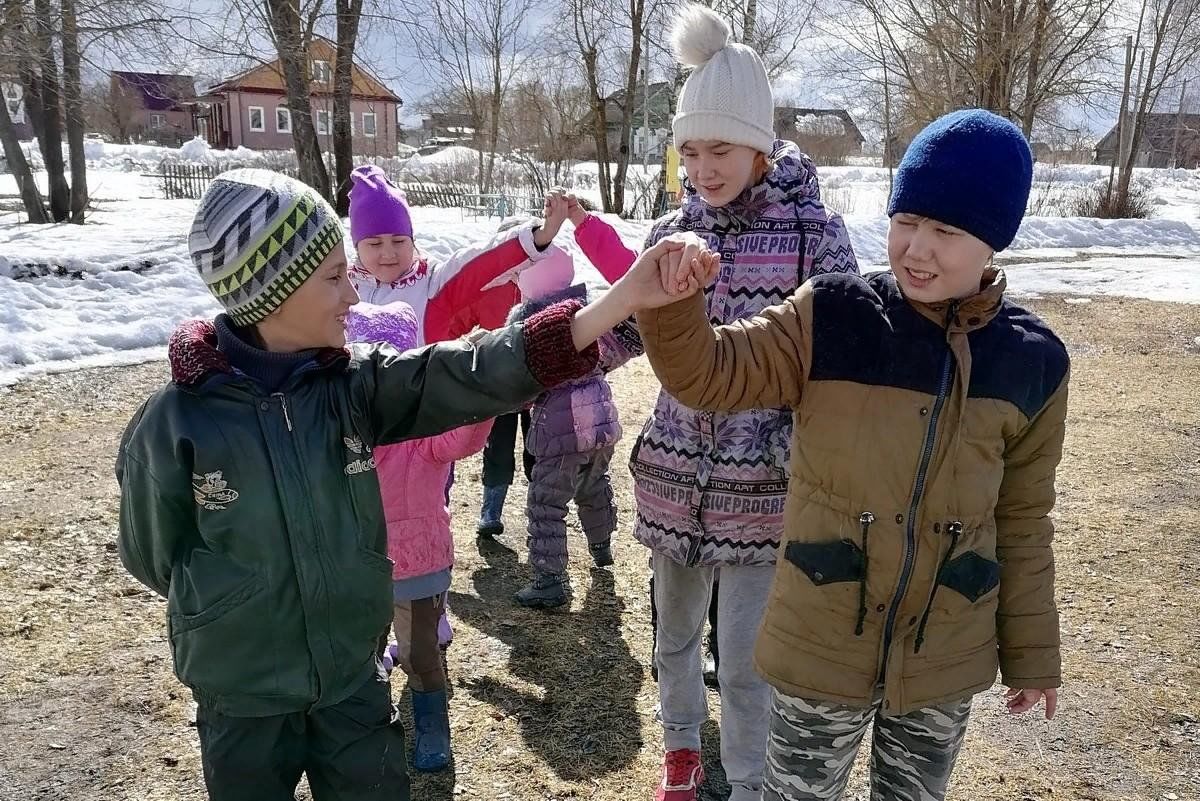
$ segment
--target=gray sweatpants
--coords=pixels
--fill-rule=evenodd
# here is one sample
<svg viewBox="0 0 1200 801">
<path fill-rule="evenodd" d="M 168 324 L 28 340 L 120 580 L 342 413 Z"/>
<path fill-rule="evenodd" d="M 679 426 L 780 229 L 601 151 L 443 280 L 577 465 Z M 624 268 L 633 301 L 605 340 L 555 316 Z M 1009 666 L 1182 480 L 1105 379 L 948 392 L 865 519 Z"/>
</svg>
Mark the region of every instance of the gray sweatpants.
<svg viewBox="0 0 1200 801">
<path fill-rule="evenodd" d="M 590 545 L 608 544 L 616 527 L 616 510 L 609 472 L 609 466 L 615 450 L 611 446 L 594 452 L 556 457 L 538 458 L 533 467 L 527 496 L 528 542 L 530 564 L 538 571 L 555 574 L 565 571 L 568 559 L 566 518 L 570 501 L 575 501 L 581 526 Z"/>
<path fill-rule="evenodd" d="M 842 798 L 860 743 L 870 723 L 874 723 L 870 777 L 872 801 L 944 801 L 949 779 L 966 732 L 971 703 L 970 699 L 933 707 L 894 717 L 882 713 L 880 697 L 871 707 L 862 708 L 796 698 L 775 691 L 772 695 L 772 710 L 763 801 L 837 801 Z"/>
<path fill-rule="evenodd" d="M 723 565 L 720 569 L 718 608 L 719 681 L 721 704 L 721 760 L 732 790 L 729 801 L 758 801 L 764 769 L 770 695 L 768 685 L 759 677 L 752 663 L 753 647 L 764 612 L 775 567 Z M 714 567 L 686 567 L 655 551 L 652 557 L 655 580 L 655 600 L 658 611 L 658 635 L 656 655 L 666 750 L 700 749 L 700 730 L 708 715 L 702 663 L 701 642 L 713 587 Z"/>
</svg>

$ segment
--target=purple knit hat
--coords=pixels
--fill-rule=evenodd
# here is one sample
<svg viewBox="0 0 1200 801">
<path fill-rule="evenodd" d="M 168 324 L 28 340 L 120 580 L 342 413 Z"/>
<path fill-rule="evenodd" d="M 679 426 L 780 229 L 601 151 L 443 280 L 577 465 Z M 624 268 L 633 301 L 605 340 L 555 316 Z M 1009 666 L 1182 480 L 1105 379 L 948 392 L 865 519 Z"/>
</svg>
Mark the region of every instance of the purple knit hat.
<svg viewBox="0 0 1200 801">
<path fill-rule="evenodd" d="M 418 323 L 414 308 L 401 300 L 382 305 L 360 302 L 351 308 L 346 319 L 347 338 L 350 342 L 367 343 L 383 342 L 391 345 L 398 351 L 409 350 L 416 347 Z"/>
<path fill-rule="evenodd" d="M 366 165 L 354 169 L 351 174 L 352 183 L 349 216 L 352 243 L 356 246 L 362 239 L 375 236 L 392 235 L 412 237 L 413 229 L 410 212 L 403 192 L 389 181 L 385 173 L 378 166 Z"/>
</svg>

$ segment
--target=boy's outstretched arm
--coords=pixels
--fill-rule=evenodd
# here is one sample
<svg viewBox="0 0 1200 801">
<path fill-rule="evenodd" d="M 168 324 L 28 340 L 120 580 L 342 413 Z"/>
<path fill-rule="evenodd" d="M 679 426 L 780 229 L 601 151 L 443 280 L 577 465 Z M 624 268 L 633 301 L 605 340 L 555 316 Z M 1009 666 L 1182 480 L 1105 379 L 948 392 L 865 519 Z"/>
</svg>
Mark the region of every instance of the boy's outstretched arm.
<svg viewBox="0 0 1200 801">
<path fill-rule="evenodd" d="M 1068 378 L 1065 374 L 1058 388 L 1025 429 L 1007 443 L 1004 455 L 1005 468 L 995 512 L 1000 580 L 997 619 L 1001 676 L 1004 684 L 1019 691 L 1043 691 L 1061 686 L 1059 620 L 1054 593 L 1053 521 L 1048 517 L 1055 503 L 1055 474 L 1062 455 L 1068 392 Z M 1017 695 L 1012 711 L 1021 713 L 1037 702 Z M 1053 699 L 1047 698 L 1048 714 Z"/>
<path fill-rule="evenodd" d="M 637 320 L 647 355 L 664 388 L 688 407 L 701 410 L 726 411 L 798 405 L 811 359 L 812 289 L 804 284 L 787 302 L 767 309 L 751 318 L 713 329 L 708 319 L 702 292 L 662 308 L 638 312 Z M 663 281 L 679 291 L 683 288 L 678 271 Z M 717 261 L 713 257 L 707 280 L 715 276 Z"/>
<path fill-rule="evenodd" d="M 669 252 L 693 254 L 698 250 L 677 240 L 664 240 L 638 257 L 642 270 L 631 270 L 642 282 L 625 281 L 581 310 L 577 301 L 564 301 L 548 307 L 518 323 L 465 340 L 446 342 L 401 354 L 386 346 L 369 347 L 355 362 L 349 394 L 361 436 L 375 446 L 436 434 L 515 410 L 546 389 L 596 369 L 600 355 L 595 341 L 639 308 L 669 302 L 675 294 L 662 289 L 660 257 Z M 690 291 L 698 293 L 698 282 L 692 281 Z"/>
</svg>

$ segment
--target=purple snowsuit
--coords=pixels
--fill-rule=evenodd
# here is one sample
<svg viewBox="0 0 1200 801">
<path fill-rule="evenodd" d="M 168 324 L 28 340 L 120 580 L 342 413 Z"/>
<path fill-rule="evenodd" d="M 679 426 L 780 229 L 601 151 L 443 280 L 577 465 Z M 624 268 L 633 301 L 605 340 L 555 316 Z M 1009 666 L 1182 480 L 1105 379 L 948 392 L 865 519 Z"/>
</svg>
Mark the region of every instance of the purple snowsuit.
<svg viewBox="0 0 1200 801">
<path fill-rule="evenodd" d="M 581 525 L 590 546 L 608 545 L 616 525 L 616 511 L 609 469 L 615 446 L 622 432 L 611 389 L 604 375 L 637 355 L 622 345 L 618 334 L 611 332 L 600 339 L 601 366 L 591 374 L 559 386 L 540 395 L 533 403 L 527 448 L 536 459 L 529 485 L 527 504 L 529 559 L 536 571 L 560 575 L 568 562 L 566 519 L 570 500 L 575 500 Z M 509 322 L 516 322 L 545 307 L 566 298 L 586 299 L 587 291 L 583 285 L 575 285 L 554 295 L 521 304 L 510 315 Z"/>
</svg>

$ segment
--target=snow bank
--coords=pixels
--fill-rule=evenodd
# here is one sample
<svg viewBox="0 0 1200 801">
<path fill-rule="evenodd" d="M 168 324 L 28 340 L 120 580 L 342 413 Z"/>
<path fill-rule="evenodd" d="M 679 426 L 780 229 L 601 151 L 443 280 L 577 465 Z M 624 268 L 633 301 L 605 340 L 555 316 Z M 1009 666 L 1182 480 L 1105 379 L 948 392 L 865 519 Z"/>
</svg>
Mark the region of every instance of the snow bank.
<svg viewBox="0 0 1200 801">
<path fill-rule="evenodd" d="M 193 270 L 185 243 L 196 202 L 160 200 L 157 184 L 136 172 L 97 168 L 88 177 L 97 208 L 86 226 L 33 226 L 10 224 L 0 212 L 0 386 L 39 372 L 130 362 L 159 357 L 168 335 L 183 318 L 212 315 L 219 309 Z M 1153 191 L 1165 200 L 1160 219 L 1107 221 L 1082 218 L 1031 217 L 1026 220 L 1012 248 L 1000 256 L 1015 294 L 1061 293 L 1081 298 L 1111 294 L 1200 304 L 1200 171 L 1150 171 Z M 418 246 L 436 262 L 460 248 L 491 238 L 499 220 L 465 218 L 460 210 L 417 207 L 412 211 Z M 843 198 L 886 198 L 886 169 L 855 166 L 822 170 L 823 191 L 832 205 L 840 192 Z M 848 229 L 864 272 L 885 266 L 887 221 L 880 211 L 846 215 Z M 579 278 L 598 290 L 605 283 L 577 249 L 568 225 L 556 242 L 575 256 Z M 652 223 L 608 218 L 633 250 L 640 249 Z M 147 152 L 134 146 L 103 144 L 102 159 L 109 161 Z M 193 145 L 187 155 L 194 159 L 216 159 L 219 153 Z M 1081 166 L 1070 173 L 1081 183 L 1103 169 Z M 16 194 L 12 176 L 0 174 L 0 194 Z M 577 177 L 597 170 L 594 163 L 575 166 Z"/>
</svg>

